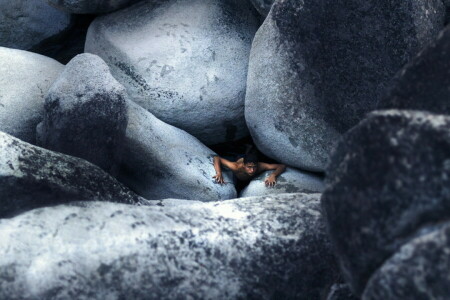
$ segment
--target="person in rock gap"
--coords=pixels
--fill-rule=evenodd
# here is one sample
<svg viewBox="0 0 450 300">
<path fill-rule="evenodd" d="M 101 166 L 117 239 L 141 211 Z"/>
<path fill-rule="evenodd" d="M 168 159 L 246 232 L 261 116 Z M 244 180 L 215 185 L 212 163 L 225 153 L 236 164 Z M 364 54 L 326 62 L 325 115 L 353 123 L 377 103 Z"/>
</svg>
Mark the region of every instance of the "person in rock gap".
<svg viewBox="0 0 450 300">
<path fill-rule="evenodd" d="M 219 156 L 214 156 L 213 162 L 216 173 L 213 177 L 218 184 L 224 184 L 225 182 L 222 175 L 222 166 L 224 166 L 232 171 L 233 175 L 233 180 L 237 190 L 241 190 L 243 186 L 247 185 L 251 180 L 263 172 L 270 170 L 274 170 L 265 180 L 265 185 L 268 187 L 273 187 L 276 183 L 277 177 L 285 171 L 286 167 L 284 164 L 270 164 L 262 162 L 259 162 L 256 152 L 250 152 L 240 157 L 234 162 L 230 161 Z"/>
</svg>

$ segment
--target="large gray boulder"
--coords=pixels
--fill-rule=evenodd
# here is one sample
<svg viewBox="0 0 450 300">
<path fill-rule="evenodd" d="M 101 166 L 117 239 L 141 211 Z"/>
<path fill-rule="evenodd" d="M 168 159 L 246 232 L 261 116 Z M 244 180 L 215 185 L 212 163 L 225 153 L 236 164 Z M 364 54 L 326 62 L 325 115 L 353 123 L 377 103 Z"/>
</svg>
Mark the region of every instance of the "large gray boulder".
<svg viewBox="0 0 450 300">
<path fill-rule="evenodd" d="M 286 168 L 285 172 L 278 176 L 276 185 L 273 187 L 267 187 L 265 184 L 265 179 L 274 171 L 268 171 L 263 173 L 251 181 L 248 186 L 243 189 L 240 196 L 243 197 L 258 196 L 287 193 L 316 193 L 323 192 L 324 187 L 323 178 L 317 175 L 301 171 L 291 168 Z"/>
<path fill-rule="evenodd" d="M 98 14 L 107 13 L 124 7 L 132 4 L 140 0 L 46 0 L 49 4 L 67 12 L 77 14 Z"/>
<path fill-rule="evenodd" d="M 184 205 L 141 207 L 111 203 L 93 203 L 80 207 L 64 205 L 34 210 L 9 220 L 0 220 L 0 227 L 0 298 L 13 300 L 46 299 L 285 299 L 319 299 L 321 294 L 325 294 L 337 275 L 337 269 L 320 212 L 319 195 L 290 194 L 277 196 L 237 199 L 223 202 L 203 203 L 192 201 Z"/>
<path fill-rule="evenodd" d="M 381 299 L 388 300 L 419 299 L 429 299 L 444 300 L 449 298 L 450 292 L 450 224 L 447 222 L 442 228 L 435 230 L 427 235 L 422 236 L 415 239 L 405 245 L 376 272 L 369 282 L 363 295 L 362 299 L 367 300 L 376 300 Z"/>
<path fill-rule="evenodd" d="M 44 119 L 38 131 L 38 142 L 40 146 L 55 151 L 82 158 L 100 167 L 106 171 L 114 174 L 116 170 L 116 163 L 120 161 L 127 123 L 126 89 L 114 79 L 104 61 L 96 55 L 88 54 L 81 54 L 72 59 L 50 89 L 45 100 L 45 106 Z"/>
<path fill-rule="evenodd" d="M 63 69 L 63 65 L 52 59 L 44 56 L 25 51 L 0 47 L 0 130 L 27 142 L 36 143 L 36 125 L 42 120 L 44 111 L 44 100 L 46 93 Z"/>
<path fill-rule="evenodd" d="M 70 15 L 51 6 L 41 0 L 0 0 L 0 46 L 19 49 L 27 50 L 45 40 L 56 36 L 69 28 L 71 19 Z"/>
<path fill-rule="evenodd" d="M 399 72 L 390 85 L 386 94 L 378 106 L 384 109 L 390 108 L 423 110 L 443 114 L 450 114 L 450 78 L 449 74 L 450 66 L 450 62 L 448 58 L 450 55 L 450 27 L 448 27 L 440 33 L 438 39 L 431 44 L 418 55 Z"/>
<path fill-rule="evenodd" d="M 327 170 L 326 189 L 322 198 L 322 203 L 331 238 L 342 268 L 344 276 L 357 294 L 362 292 L 367 281 L 380 266 L 404 244 L 416 235 L 423 226 L 437 223 L 450 218 L 450 117 L 421 112 L 392 110 L 372 113 L 365 120 L 345 134 L 335 151 Z"/>
<path fill-rule="evenodd" d="M 443 26 L 445 10 L 441 0 L 411 0 L 399 1 L 385 0 L 374 2 L 363 0 L 342 1 L 328 0 L 310 0 L 300 1 L 288 0 L 275 2 L 269 15 L 255 36 L 250 57 L 245 108 L 246 121 L 251 134 L 259 150 L 278 161 L 304 170 L 323 171 L 327 163 L 330 152 L 341 135 L 363 118 L 366 113 L 374 109 L 386 85 L 399 69 L 425 45 L 434 39 Z"/>
<path fill-rule="evenodd" d="M 270 10 L 272 5 L 275 1 L 276 0 L 250 0 L 255 7 L 262 16 L 267 16 Z"/>
<path fill-rule="evenodd" d="M 113 201 L 127 203 L 145 203 L 143 199 L 127 189 L 99 168 L 81 159 L 50 151 L 31 145 L 0 131 L 0 218 L 8 217 L 33 208 L 64 203 L 77 200 Z"/>
<path fill-rule="evenodd" d="M 233 0 L 170 0 L 168 1 L 144 1 L 133 6 L 96 19 L 90 26 L 87 36 L 85 51 L 96 54 L 103 58 L 111 68 L 112 73 L 126 88 L 132 99 L 164 122 L 185 130 L 207 144 L 215 144 L 240 138 L 248 134 L 244 118 L 244 100 L 248 62 L 252 39 L 258 27 L 258 16 L 249 1 Z"/>
<path fill-rule="evenodd" d="M 119 176 L 119 180 L 147 199 L 160 199 L 169 198 L 192 199 L 207 201 L 236 198 L 236 191 L 229 174 L 224 173 L 225 185 L 216 184 L 213 178 L 215 172 L 213 161 L 214 152 L 202 144 L 199 140 L 182 130 L 161 121 L 140 106 L 130 101 L 128 105 L 128 125 L 124 145 L 123 159 Z"/>
</svg>

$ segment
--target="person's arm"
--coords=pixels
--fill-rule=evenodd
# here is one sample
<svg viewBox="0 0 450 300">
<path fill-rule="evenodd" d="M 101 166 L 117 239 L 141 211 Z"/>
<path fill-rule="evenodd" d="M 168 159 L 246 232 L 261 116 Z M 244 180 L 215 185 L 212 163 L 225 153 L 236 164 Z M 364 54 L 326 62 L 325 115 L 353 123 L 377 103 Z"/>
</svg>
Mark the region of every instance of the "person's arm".
<svg viewBox="0 0 450 300">
<path fill-rule="evenodd" d="M 284 164 L 275 164 L 259 163 L 259 168 L 261 171 L 274 170 L 270 175 L 266 178 L 265 183 L 266 186 L 274 186 L 276 183 L 276 178 L 285 171 L 286 167 Z"/>
<path fill-rule="evenodd" d="M 214 164 L 214 168 L 216 172 L 216 175 L 212 177 L 215 178 L 216 183 L 223 184 L 225 183 L 223 178 L 222 173 L 221 165 L 223 165 L 227 167 L 233 171 L 234 169 L 235 171 L 235 163 L 229 161 L 225 159 L 218 156 L 214 156 L 214 160 L 213 158 Z"/>
</svg>

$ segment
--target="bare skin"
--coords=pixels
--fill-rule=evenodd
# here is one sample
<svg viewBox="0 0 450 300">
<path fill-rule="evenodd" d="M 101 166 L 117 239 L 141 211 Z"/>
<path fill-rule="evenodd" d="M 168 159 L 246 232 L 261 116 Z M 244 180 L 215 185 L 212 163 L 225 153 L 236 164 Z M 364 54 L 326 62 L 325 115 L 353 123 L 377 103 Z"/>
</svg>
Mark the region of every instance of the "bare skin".
<svg viewBox="0 0 450 300">
<path fill-rule="evenodd" d="M 275 170 L 265 179 L 265 185 L 269 187 L 273 187 L 276 183 L 276 179 L 279 175 L 285 171 L 286 167 L 284 164 L 271 164 L 260 162 L 256 163 L 250 163 L 244 164 L 244 160 L 245 159 L 241 158 L 235 162 L 232 162 L 218 156 L 214 156 L 214 166 L 216 173 L 216 175 L 212 177 L 215 179 L 216 183 L 223 184 L 225 183 L 222 174 L 222 166 L 224 166 L 231 170 L 239 180 L 247 181 L 265 171 L 270 170 Z"/>
</svg>

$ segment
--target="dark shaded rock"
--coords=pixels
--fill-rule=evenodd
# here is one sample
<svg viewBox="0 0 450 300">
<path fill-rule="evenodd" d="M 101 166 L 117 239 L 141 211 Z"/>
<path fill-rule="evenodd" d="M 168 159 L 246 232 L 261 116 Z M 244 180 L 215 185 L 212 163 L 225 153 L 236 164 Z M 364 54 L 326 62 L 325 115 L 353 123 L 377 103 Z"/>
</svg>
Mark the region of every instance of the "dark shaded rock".
<svg viewBox="0 0 450 300">
<path fill-rule="evenodd" d="M 16 0 L 12 1 L 4 0 L 0 0 L 0 46 L 18 49 L 28 50 L 44 40 L 57 35 L 69 28 L 71 19 L 70 15 L 55 8 L 47 4 L 41 0 Z"/>
<path fill-rule="evenodd" d="M 429 299 L 444 300 L 449 299 L 450 291 L 450 225 L 449 223 L 433 232 L 415 239 L 405 245 L 377 271 L 368 283 L 365 291 L 363 295 L 363 300 L 375 300 L 382 299 L 386 300 L 421 299 Z"/>
<path fill-rule="evenodd" d="M 440 0 L 411 0 L 401 1 L 385 0 L 374 2 L 363 0 L 338 1 L 334 0 L 275 1 L 270 13 L 257 33 L 253 42 L 249 65 L 245 110 L 247 125 L 257 146 L 264 154 L 288 165 L 309 171 L 324 171 L 330 152 L 341 135 L 364 117 L 366 113 L 374 110 L 386 86 L 397 71 L 425 46 L 435 38 L 443 26 L 445 9 Z"/>
<path fill-rule="evenodd" d="M 255 7 L 262 16 L 267 16 L 270 10 L 272 5 L 275 1 L 276 0 L 250 0 Z"/>
<path fill-rule="evenodd" d="M 123 8 L 134 3 L 138 2 L 140 0 L 46 0 L 49 4 L 67 12 L 77 14 L 99 14 L 111 12 L 118 9 Z"/>
<path fill-rule="evenodd" d="M 113 78 L 106 63 L 96 55 L 88 54 L 82 54 L 71 60 L 49 91 L 45 101 L 45 109 L 42 127 L 37 130 L 40 134 L 38 141 L 39 145 L 48 149 L 85 159 L 107 171 L 114 174 L 116 170 L 116 162 L 120 161 L 127 123 L 126 92 L 125 88 Z"/>
<path fill-rule="evenodd" d="M 56 35 L 44 40 L 30 48 L 29 51 L 41 54 L 53 58 L 63 64 L 66 64 L 77 55 L 84 53 L 84 47 L 88 28 L 93 19 L 97 16 L 94 15 L 71 15 L 71 23 L 68 29 Z"/>
<path fill-rule="evenodd" d="M 50 87 L 62 71 L 64 66 L 52 59 L 44 56 L 25 51 L 0 47 L 0 130 L 32 144 L 36 143 L 36 125 L 42 120 L 44 111 L 44 99 L 47 92 Z"/>
<path fill-rule="evenodd" d="M 287 168 L 286 171 L 277 177 L 277 184 L 273 187 L 267 187 L 265 184 L 265 179 L 274 171 L 268 171 L 253 179 L 248 186 L 243 189 L 240 195 L 241 197 L 260 196 L 273 194 L 292 193 L 318 193 L 323 191 L 324 187 L 323 178 L 315 174 L 305 172 L 291 168 Z"/>
<path fill-rule="evenodd" d="M 184 131 L 161 121 L 146 110 L 133 102 L 128 101 L 128 126 L 126 130 L 126 137 L 124 143 L 124 154 L 119 176 L 119 180 L 147 199 L 160 199 L 169 198 L 192 199 L 206 201 L 212 201 L 235 198 L 236 192 L 230 174 L 224 173 L 224 178 L 227 184 L 223 185 L 216 184 L 212 177 L 216 174 L 213 164 L 213 157 L 215 153 L 204 145 L 197 139 Z"/>
<path fill-rule="evenodd" d="M 259 26 L 259 16 L 249 1 L 235 0 L 171 0 L 167 1 L 144 1 L 133 6 L 108 15 L 97 18 L 90 26 L 87 36 L 85 51 L 99 55 L 108 63 L 115 78 L 126 87 L 131 99 L 155 115 L 158 119 L 188 132 L 206 144 L 215 144 L 241 138 L 248 135 L 244 117 L 244 106 L 248 61 L 252 39 Z"/>
<path fill-rule="evenodd" d="M 448 27 L 440 33 L 438 39 L 431 44 L 401 70 L 394 79 L 379 107 L 384 109 L 389 108 L 424 110 L 435 113 L 446 114 L 450 114 L 450 62 L 448 58 L 450 57 L 450 27 Z"/>
<path fill-rule="evenodd" d="M 348 285 L 346 284 L 334 284 L 331 288 L 327 300 L 358 300 L 359 298 L 353 295 Z"/>
<path fill-rule="evenodd" d="M 99 168 L 81 159 L 46 150 L 21 141 L 0 131 L 0 218 L 8 217 L 33 208 L 64 203 L 76 200 L 94 200 L 113 201 L 127 203 L 145 203 L 143 199 L 131 192 Z"/>
<path fill-rule="evenodd" d="M 450 217 L 450 117 L 420 112 L 391 110 L 372 113 L 363 121 L 345 134 L 335 151 L 327 170 L 326 189 L 321 199 L 331 238 L 341 265 L 346 280 L 358 295 L 362 292 L 367 281 L 383 262 L 398 250 L 400 246 L 413 237 L 424 224 L 434 223 Z"/>
<path fill-rule="evenodd" d="M 337 269 L 320 212 L 319 195 L 290 194 L 265 197 L 244 198 L 212 203 L 201 203 L 193 201 L 161 201 L 162 206 L 140 207 L 110 203 L 94 203 L 80 207 L 64 205 L 34 210 L 10 220 L 0 220 L 0 298 L 27 300 L 32 299 L 137 299 L 321 299 L 337 275 Z"/>
</svg>

